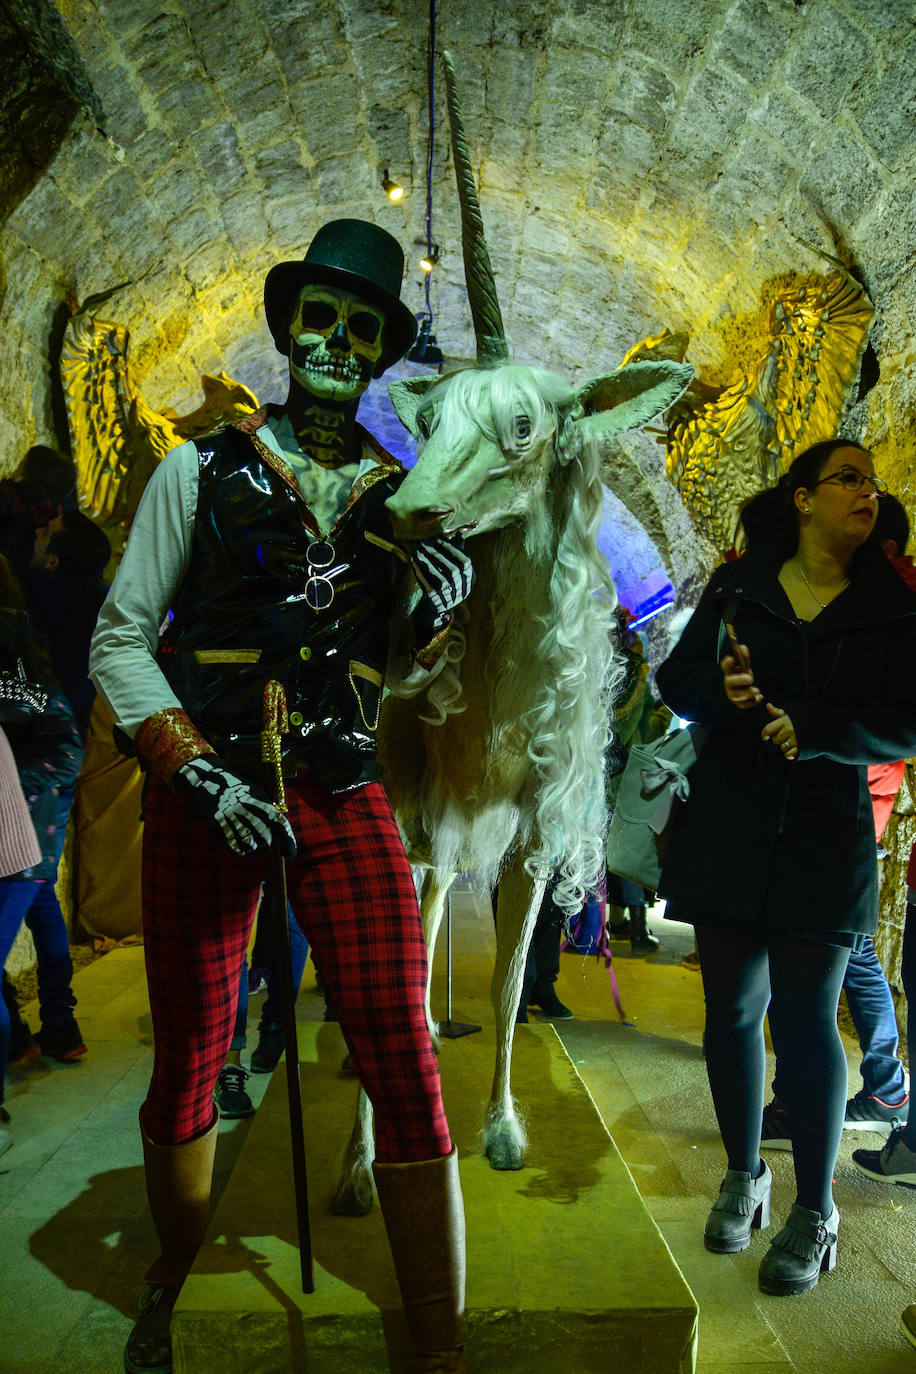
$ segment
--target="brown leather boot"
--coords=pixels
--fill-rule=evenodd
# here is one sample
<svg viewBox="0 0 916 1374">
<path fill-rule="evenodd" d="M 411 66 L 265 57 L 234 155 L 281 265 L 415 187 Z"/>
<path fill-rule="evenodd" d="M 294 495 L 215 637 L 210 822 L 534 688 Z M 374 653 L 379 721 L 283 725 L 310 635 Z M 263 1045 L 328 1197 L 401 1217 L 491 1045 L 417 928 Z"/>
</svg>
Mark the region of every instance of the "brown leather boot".
<svg viewBox="0 0 916 1374">
<path fill-rule="evenodd" d="M 465 1283 L 465 1226 L 456 1149 L 446 1157 L 416 1163 L 374 1164 L 373 1171 L 407 1321 L 417 1359 L 417 1374 L 468 1374 L 463 1351 L 462 1325 Z"/>
<path fill-rule="evenodd" d="M 176 1146 L 159 1146 L 148 1137 L 141 1123 L 148 1201 L 162 1252 L 144 1276 L 150 1286 L 140 1300 L 141 1315 L 130 1334 L 125 1352 L 125 1368 L 129 1374 L 168 1374 L 172 1366 L 170 1328 L 171 1313 L 184 1280 L 205 1237 L 209 1211 L 210 1190 L 219 1118 L 203 1136 Z"/>
</svg>

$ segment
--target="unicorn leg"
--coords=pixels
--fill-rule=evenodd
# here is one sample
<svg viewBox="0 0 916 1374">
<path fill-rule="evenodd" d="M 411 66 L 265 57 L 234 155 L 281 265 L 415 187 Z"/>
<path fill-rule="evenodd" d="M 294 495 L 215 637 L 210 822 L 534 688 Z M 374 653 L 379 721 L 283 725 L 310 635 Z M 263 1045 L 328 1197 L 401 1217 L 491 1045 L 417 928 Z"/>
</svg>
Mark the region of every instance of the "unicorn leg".
<svg viewBox="0 0 916 1374">
<path fill-rule="evenodd" d="M 426 992 L 426 1008 L 427 1020 L 434 1044 L 437 1048 L 437 1024 L 432 1015 L 430 996 L 433 963 L 437 938 L 444 913 L 447 896 L 456 876 L 454 873 L 439 873 L 432 869 L 427 869 L 424 875 L 420 892 L 420 908 L 428 954 L 429 973 Z"/>
<path fill-rule="evenodd" d="M 516 1015 L 524 977 L 527 952 L 546 885 L 545 880 L 534 880 L 524 870 L 519 858 L 500 878 L 497 917 L 497 950 L 491 990 L 497 1029 L 497 1049 L 493 1084 L 483 1132 L 485 1150 L 491 1167 L 497 1170 L 515 1170 L 523 1168 L 527 1137 L 516 1113 L 510 1085 L 511 1059 Z"/>
<path fill-rule="evenodd" d="M 332 1206 L 332 1212 L 337 1215 L 366 1216 L 373 1208 L 374 1194 L 372 1176 L 372 1166 L 374 1155 L 373 1108 L 365 1091 L 360 1086 L 357 1099 L 356 1116 L 352 1132 L 346 1148 L 336 1191 Z"/>
</svg>

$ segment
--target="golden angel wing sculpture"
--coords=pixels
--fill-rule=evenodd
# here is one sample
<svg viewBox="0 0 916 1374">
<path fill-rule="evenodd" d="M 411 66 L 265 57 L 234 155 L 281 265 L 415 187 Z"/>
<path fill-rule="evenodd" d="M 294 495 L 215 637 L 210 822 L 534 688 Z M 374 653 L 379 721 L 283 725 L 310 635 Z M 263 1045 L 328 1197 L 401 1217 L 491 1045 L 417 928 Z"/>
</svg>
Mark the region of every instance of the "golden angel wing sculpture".
<svg viewBox="0 0 916 1374">
<path fill-rule="evenodd" d="M 796 455 L 810 445 L 836 433 L 849 390 L 856 377 L 874 311 L 866 292 L 842 267 L 826 277 L 812 274 L 778 293 L 770 312 L 770 332 L 758 367 L 731 386 L 716 389 L 697 379 L 667 413 L 666 471 L 701 530 L 721 552 L 731 547 L 741 505 L 762 487 L 774 483 Z M 665 334 L 632 349 L 628 358 L 648 349 L 650 355 L 673 356 L 687 344 L 683 336 Z"/>
<path fill-rule="evenodd" d="M 200 435 L 256 409 L 258 400 L 249 389 L 222 373 L 201 378 L 205 400 L 196 410 L 181 418 L 174 411 L 156 412 L 146 404 L 131 375 L 128 360 L 129 335 L 125 327 L 84 314 L 73 316 L 66 329 L 60 360 L 60 371 L 65 395 L 72 454 L 77 467 L 79 497 L 85 512 L 108 528 L 120 526 L 126 535 L 147 480 L 166 453 L 185 439 Z"/>
</svg>

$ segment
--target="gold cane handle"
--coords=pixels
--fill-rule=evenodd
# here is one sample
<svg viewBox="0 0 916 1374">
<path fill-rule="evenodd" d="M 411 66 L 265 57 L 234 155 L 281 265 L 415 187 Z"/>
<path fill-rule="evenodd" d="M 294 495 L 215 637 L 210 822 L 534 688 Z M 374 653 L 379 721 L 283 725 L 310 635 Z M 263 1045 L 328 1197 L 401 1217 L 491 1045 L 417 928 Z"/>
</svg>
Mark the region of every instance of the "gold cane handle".
<svg viewBox="0 0 916 1374">
<path fill-rule="evenodd" d="M 272 766 L 274 773 L 275 804 L 279 810 L 285 812 L 287 808 L 282 765 L 282 736 L 289 732 L 289 720 L 284 689 L 281 683 L 273 680 L 265 685 L 263 700 L 263 728 L 261 738 L 262 760 Z"/>
</svg>

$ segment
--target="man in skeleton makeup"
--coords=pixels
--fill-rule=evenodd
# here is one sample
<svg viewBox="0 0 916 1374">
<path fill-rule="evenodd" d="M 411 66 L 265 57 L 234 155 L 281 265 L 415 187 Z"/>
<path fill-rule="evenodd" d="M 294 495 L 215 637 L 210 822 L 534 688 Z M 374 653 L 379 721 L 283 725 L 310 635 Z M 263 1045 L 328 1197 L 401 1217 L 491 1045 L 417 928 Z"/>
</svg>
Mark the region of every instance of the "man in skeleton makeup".
<svg viewBox="0 0 916 1374">
<path fill-rule="evenodd" d="M 328 984 L 355 1067 L 376 1109 L 376 1182 L 420 1371 L 462 1371 L 463 1219 L 456 1159 L 441 1101 L 438 1072 L 424 1014 L 426 955 L 411 874 L 379 777 L 375 742 L 392 617 L 411 567 L 423 591 L 408 624 L 416 671 L 431 670 L 443 650 L 453 609 L 470 591 L 470 564 L 462 550 L 442 537 L 405 548 L 394 540 L 385 505 L 405 472 L 356 422 L 357 403 L 371 380 L 404 354 L 415 334 L 414 318 L 399 299 L 404 254 L 388 232 L 365 222 L 342 219 L 320 229 L 302 262 L 279 263 L 265 279 L 265 309 L 275 344 L 291 365 L 288 401 L 171 451 L 150 481 L 93 642 L 92 675 L 149 774 L 143 857 L 144 938 L 156 1048 L 152 1082 L 140 1114 L 149 1201 L 161 1246 L 125 1356 L 128 1372 L 170 1370 L 170 1310 L 205 1234 L 217 1118 L 211 1095 L 231 1039 L 239 974 L 272 840 L 287 852 L 289 896 Z M 283 740 L 288 817 L 269 802 L 260 750 L 263 686 L 272 679 L 284 684 L 291 732 Z M 172 617 L 161 647 L 157 630 L 171 611 Z"/>
</svg>

